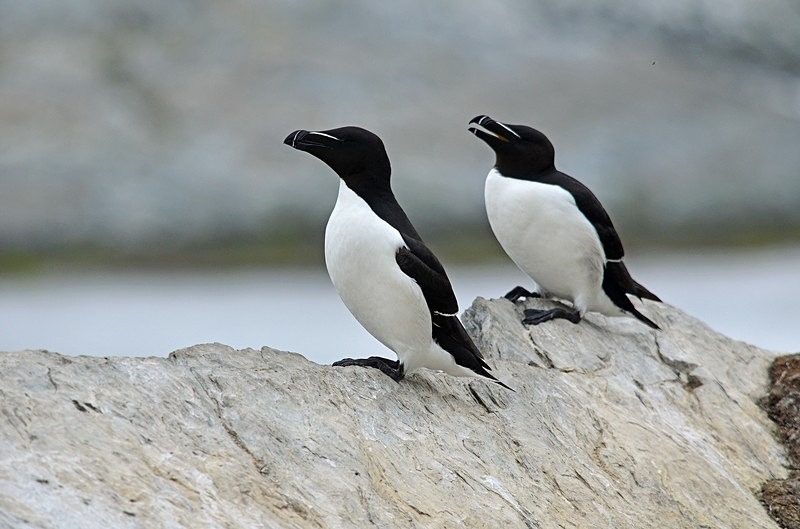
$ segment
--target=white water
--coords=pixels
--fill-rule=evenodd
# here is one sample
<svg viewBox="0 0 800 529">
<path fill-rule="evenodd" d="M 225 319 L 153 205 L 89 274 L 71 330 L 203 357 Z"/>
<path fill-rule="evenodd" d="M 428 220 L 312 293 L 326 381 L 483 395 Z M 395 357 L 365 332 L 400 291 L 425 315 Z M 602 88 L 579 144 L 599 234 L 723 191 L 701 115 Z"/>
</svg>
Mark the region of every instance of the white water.
<svg viewBox="0 0 800 529">
<path fill-rule="evenodd" d="M 204 342 L 221 342 L 237 348 L 267 346 L 301 353 L 315 362 L 328 363 L 345 356 L 393 355 L 364 331 L 341 304 L 324 270 L 264 270 L 211 273 L 113 273 L 50 275 L 25 279 L 0 279 L 0 352 L 40 348 L 71 355 L 100 355 L 164 356 L 176 349 Z M 791 352 L 800 351 L 800 332 L 796 331 L 800 313 L 800 247 L 750 253 L 718 253 L 702 255 L 650 255 L 627 259 L 633 276 L 665 300 L 704 321 L 720 332 L 768 349 Z M 517 284 L 530 285 L 522 274 L 511 265 L 484 267 L 447 267 L 463 311 L 475 297 L 498 297 Z"/>
</svg>

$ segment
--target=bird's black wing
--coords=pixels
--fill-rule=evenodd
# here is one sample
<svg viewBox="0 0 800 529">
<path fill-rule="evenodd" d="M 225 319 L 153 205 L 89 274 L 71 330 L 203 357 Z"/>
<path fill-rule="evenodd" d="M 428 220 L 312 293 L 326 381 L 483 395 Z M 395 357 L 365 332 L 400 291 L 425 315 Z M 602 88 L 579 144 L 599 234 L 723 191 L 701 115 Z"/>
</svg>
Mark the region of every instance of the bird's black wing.
<svg viewBox="0 0 800 529">
<path fill-rule="evenodd" d="M 406 246 L 399 249 L 396 254 L 396 261 L 403 272 L 416 281 L 422 291 L 430 311 L 432 315 L 436 313 L 440 314 L 453 315 L 458 312 L 458 303 L 449 280 L 441 264 L 432 252 L 427 248 L 423 242 L 410 236 L 401 234 Z"/>
<path fill-rule="evenodd" d="M 624 255 L 624 250 L 620 239 L 609 216 L 598 199 L 589 188 L 576 179 L 559 171 L 555 171 L 542 180 L 545 183 L 552 183 L 560 186 L 567 190 L 574 198 L 577 206 L 583 215 L 591 222 L 599 236 L 607 260 L 620 260 Z"/>
<path fill-rule="evenodd" d="M 443 348 L 452 354 L 459 364 L 473 369 L 473 370 L 489 368 L 482 359 L 482 355 L 469 336 L 458 318 L 458 303 L 450 283 L 442 266 L 438 260 L 422 242 L 406 235 L 402 235 L 407 247 L 402 247 L 397 251 L 396 260 L 402 271 L 417 282 L 421 289 L 431 314 L 432 324 L 432 338 Z"/>
<path fill-rule="evenodd" d="M 403 272 L 417 282 L 421 289 L 431 314 L 432 328 L 432 339 L 441 347 L 452 355 L 456 363 L 507 388 L 511 389 L 493 376 L 480 351 L 464 328 L 457 315 L 458 303 L 449 280 L 440 262 L 423 242 L 410 236 L 402 234 L 406 246 L 399 248 L 396 254 L 396 261 Z"/>
</svg>

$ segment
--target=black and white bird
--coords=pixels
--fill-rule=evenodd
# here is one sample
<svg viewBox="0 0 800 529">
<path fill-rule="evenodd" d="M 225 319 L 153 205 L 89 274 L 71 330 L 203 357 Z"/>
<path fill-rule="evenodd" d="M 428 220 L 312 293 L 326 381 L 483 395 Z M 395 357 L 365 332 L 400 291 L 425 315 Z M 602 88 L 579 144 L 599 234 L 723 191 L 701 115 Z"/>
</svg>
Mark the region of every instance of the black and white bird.
<svg viewBox="0 0 800 529">
<path fill-rule="evenodd" d="M 420 368 L 439 370 L 455 376 L 482 377 L 509 388 L 496 379 L 457 317 L 458 304 L 449 280 L 440 262 L 427 247 L 396 200 L 390 185 L 390 163 L 381 138 L 359 127 L 344 127 L 323 131 L 298 130 L 288 136 L 283 143 L 319 158 L 340 176 L 338 197 L 326 227 L 325 238 L 325 261 L 331 279 L 344 304 L 364 328 L 379 341 L 397 354 L 397 361 L 375 356 L 364 359 L 345 359 L 332 364 L 336 366 L 358 365 L 377 368 L 397 381 Z"/>
<path fill-rule="evenodd" d="M 624 252 L 622 244 L 609 216 L 595 195 L 579 181 L 556 169 L 554 146 L 544 134 L 528 126 L 504 124 L 481 114 L 470 121 L 469 131 L 488 144 L 496 153 L 496 160 L 485 181 L 485 204 L 490 225 L 499 243 L 520 269 L 532 278 L 538 287 L 538 292 L 530 292 L 519 285 L 504 296 L 513 301 L 523 297 L 555 297 L 571 301 L 574 309 L 526 310 L 523 323 L 534 325 L 559 317 L 577 324 L 588 310 L 611 316 L 632 315 L 654 329 L 660 328 L 634 307 L 628 295 L 660 302 L 660 299 L 633 279 L 623 261 Z"/>
</svg>

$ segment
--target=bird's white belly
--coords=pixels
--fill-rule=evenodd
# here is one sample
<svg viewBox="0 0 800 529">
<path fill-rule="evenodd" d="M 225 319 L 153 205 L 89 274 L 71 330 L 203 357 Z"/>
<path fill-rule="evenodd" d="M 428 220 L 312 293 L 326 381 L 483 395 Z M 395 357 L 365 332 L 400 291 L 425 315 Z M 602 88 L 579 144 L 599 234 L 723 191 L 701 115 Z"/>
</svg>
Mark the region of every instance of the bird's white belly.
<svg viewBox="0 0 800 529">
<path fill-rule="evenodd" d="M 431 348 L 431 318 L 421 290 L 416 282 L 402 272 L 395 259 L 396 252 L 404 243 L 399 232 L 372 212 L 367 203 L 341 181 L 338 199 L 327 225 L 325 237 L 325 260 L 330 277 L 343 302 L 351 313 L 370 334 L 397 354 L 401 362 L 406 366 L 408 358 L 427 353 Z"/>
<path fill-rule="evenodd" d="M 499 243 L 519 268 L 533 279 L 543 291 L 554 296 L 574 301 L 577 308 L 584 310 L 593 303 L 601 289 L 605 256 L 596 231 L 589 221 L 580 213 L 571 194 L 558 186 L 504 177 L 493 168 L 487 177 L 485 188 L 485 199 L 488 218 L 493 231 Z"/>
</svg>

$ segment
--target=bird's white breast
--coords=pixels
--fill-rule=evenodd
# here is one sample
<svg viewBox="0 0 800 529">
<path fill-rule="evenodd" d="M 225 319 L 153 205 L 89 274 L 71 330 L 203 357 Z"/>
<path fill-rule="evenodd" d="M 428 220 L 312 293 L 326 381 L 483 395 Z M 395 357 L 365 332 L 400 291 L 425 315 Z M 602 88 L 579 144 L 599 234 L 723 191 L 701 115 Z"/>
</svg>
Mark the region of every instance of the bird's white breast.
<svg viewBox="0 0 800 529">
<path fill-rule="evenodd" d="M 579 210 L 571 194 L 559 186 L 505 177 L 495 169 L 491 169 L 485 184 L 485 200 L 488 219 L 497 239 L 511 259 L 547 293 L 574 301 L 577 307 L 584 309 L 593 302 L 601 287 L 605 256 L 595 229 Z"/>
<path fill-rule="evenodd" d="M 399 232 L 375 214 L 366 202 L 347 186 L 344 181 L 340 181 L 338 198 L 325 230 L 325 260 L 330 277 L 343 302 L 363 327 L 378 340 L 397 353 L 401 361 L 416 352 L 427 352 L 431 346 L 431 318 L 421 290 L 416 282 L 402 272 L 396 261 L 396 251 L 405 244 Z"/>
</svg>

